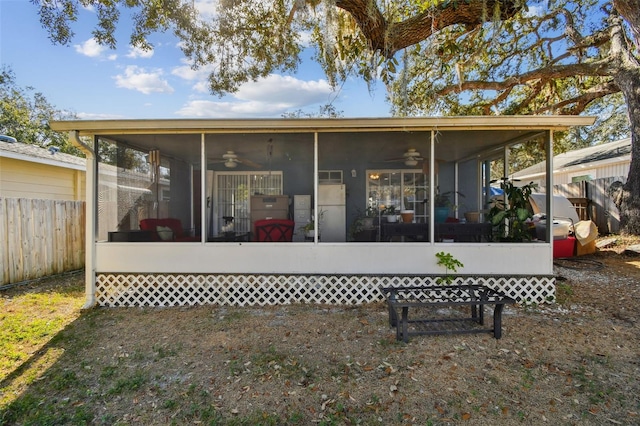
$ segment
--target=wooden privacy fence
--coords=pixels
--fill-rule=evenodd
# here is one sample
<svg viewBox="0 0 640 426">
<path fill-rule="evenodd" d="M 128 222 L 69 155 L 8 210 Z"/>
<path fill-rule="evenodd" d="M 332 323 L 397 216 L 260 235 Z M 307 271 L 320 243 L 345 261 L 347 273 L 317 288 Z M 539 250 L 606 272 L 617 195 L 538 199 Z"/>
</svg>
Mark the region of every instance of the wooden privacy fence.
<svg viewBox="0 0 640 426">
<path fill-rule="evenodd" d="M 85 252 L 85 203 L 81 201 L 68 201 L 18 198 L 0 198 L 0 259 L 2 263 L 0 270 L 0 285 L 31 280 L 55 274 L 84 268 Z"/>
<path fill-rule="evenodd" d="M 618 181 L 625 183 L 627 177 L 609 177 L 586 181 L 556 185 L 554 188 L 554 194 L 563 195 L 574 202 L 573 198 L 586 200 L 583 207 L 586 211 L 586 216 L 596 224 L 600 235 L 619 232 L 619 223 L 620 217 L 619 212 L 608 192 L 609 188 L 613 182 Z"/>
</svg>

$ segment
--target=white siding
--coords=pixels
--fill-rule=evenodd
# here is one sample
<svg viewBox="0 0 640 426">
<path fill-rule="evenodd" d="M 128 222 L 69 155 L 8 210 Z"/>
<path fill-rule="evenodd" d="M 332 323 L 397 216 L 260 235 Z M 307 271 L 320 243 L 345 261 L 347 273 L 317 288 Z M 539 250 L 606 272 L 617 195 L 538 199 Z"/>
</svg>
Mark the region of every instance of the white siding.
<svg viewBox="0 0 640 426">
<path fill-rule="evenodd" d="M 434 253 L 445 250 L 465 264 L 460 273 L 484 275 L 495 274 L 526 275 L 553 275 L 552 246 L 547 243 L 470 244 L 460 243 L 428 243 L 424 244 L 410 243 L 371 244 L 363 243 L 324 243 L 320 244 L 298 243 L 206 243 L 144 243 L 144 251 L 140 251 L 141 243 L 111 243 L 96 243 L 96 273 L 236 273 L 240 274 L 261 273 L 324 274 L 370 274 L 374 273 L 397 274 L 432 274 L 443 273 L 444 269 L 436 264 L 437 259 Z"/>
</svg>

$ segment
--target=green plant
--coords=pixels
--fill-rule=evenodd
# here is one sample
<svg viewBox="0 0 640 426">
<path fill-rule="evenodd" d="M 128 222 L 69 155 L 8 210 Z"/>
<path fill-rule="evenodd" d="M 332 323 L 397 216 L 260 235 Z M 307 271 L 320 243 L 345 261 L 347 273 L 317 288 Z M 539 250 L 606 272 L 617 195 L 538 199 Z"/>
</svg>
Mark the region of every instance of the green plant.
<svg viewBox="0 0 640 426">
<path fill-rule="evenodd" d="M 523 378 L 522 376 L 521 384 L 524 389 L 530 389 L 534 384 L 536 379 L 531 369 L 529 368 L 528 368 L 524 370 Z"/>
<path fill-rule="evenodd" d="M 77 385 L 78 379 L 74 371 L 66 371 L 60 374 L 53 376 L 52 381 L 52 387 L 59 391 L 73 387 Z"/>
<path fill-rule="evenodd" d="M 350 225 L 348 234 L 349 238 L 349 241 L 355 241 L 358 234 L 364 230 L 365 230 L 364 221 L 363 222 L 363 217 L 359 216 L 357 216 Z"/>
<path fill-rule="evenodd" d="M 300 231 L 301 230 L 306 233 L 307 232 L 312 231 L 316 229 L 316 225 L 315 220 L 314 221 L 311 217 L 311 221 L 300 227 Z M 324 219 L 324 215 L 325 211 L 324 210 L 320 210 L 318 214 L 318 225 L 322 225 L 322 220 Z"/>
<path fill-rule="evenodd" d="M 506 178 L 501 178 L 500 186 L 504 193 L 503 198 L 497 198 L 489 210 L 488 217 L 494 227 L 497 238 L 501 241 L 511 241 L 516 242 L 531 241 L 532 237 L 529 226 L 532 213 L 529 208 L 529 198 L 533 191 L 538 186 L 532 182 L 528 184 L 520 186 L 516 186 L 513 180 Z"/>
<path fill-rule="evenodd" d="M 458 269 L 464 267 L 463 263 L 456 259 L 451 253 L 439 252 L 434 255 L 438 258 L 437 265 L 445 267 L 445 276 L 437 279 L 438 284 L 443 284 L 448 285 L 453 282 L 454 278 L 450 273 L 456 273 Z"/>
<path fill-rule="evenodd" d="M 378 214 L 380 211 L 377 206 L 368 206 L 364 212 L 359 207 L 356 211 L 357 213 L 349 227 L 348 234 L 348 241 L 373 241 L 370 235 L 364 236 L 358 235 L 364 231 L 374 229 L 378 222 L 379 216 Z"/>
<path fill-rule="evenodd" d="M 311 221 L 300 227 L 298 228 L 302 231 L 306 233 L 315 229 L 315 222 L 313 221 Z"/>
<path fill-rule="evenodd" d="M 177 401 L 174 399 L 168 399 L 161 404 L 161 407 L 165 409 L 172 410 L 176 409 L 179 405 L 178 401 Z"/>
<path fill-rule="evenodd" d="M 288 422 L 292 424 L 302 424 L 304 421 L 304 414 L 300 412 L 296 411 L 294 411 L 294 412 L 290 414 L 288 418 Z"/>
<path fill-rule="evenodd" d="M 139 390 L 148 380 L 146 375 L 141 371 L 135 371 L 134 374 L 127 377 L 123 377 L 117 380 L 113 386 L 107 391 L 108 395 L 116 395 L 125 394 L 129 392 L 133 392 Z"/>
<path fill-rule="evenodd" d="M 316 230 L 315 229 L 315 222 L 316 221 L 312 220 L 311 221 L 304 225 L 298 228 L 301 230 L 306 233 L 310 231 Z M 325 211 L 321 210 L 318 215 L 318 219 L 319 225 L 321 224 Z"/>
<path fill-rule="evenodd" d="M 569 284 L 562 282 L 556 281 L 556 299 L 557 303 L 561 305 L 566 304 L 570 301 L 573 295 L 573 288 Z"/>
<path fill-rule="evenodd" d="M 118 366 L 108 365 L 103 368 L 103 369 L 100 375 L 100 377 L 106 379 L 111 378 L 115 376 L 118 370 Z"/>
<path fill-rule="evenodd" d="M 364 217 L 369 217 L 374 218 L 378 216 L 379 209 L 377 207 L 373 206 L 368 206 L 364 214 Z"/>
<path fill-rule="evenodd" d="M 388 205 L 390 206 L 386 206 L 382 211 L 382 215 L 393 215 L 397 214 L 397 209 L 395 205 Z"/>
<path fill-rule="evenodd" d="M 436 192 L 434 196 L 434 207 L 455 207 L 455 204 L 451 200 L 451 196 L 457 194 L 461 197 L 466 197 L 458 191 L 447 191 L 440 194 L 439 188 L 436 188 Z"/>
</svg>

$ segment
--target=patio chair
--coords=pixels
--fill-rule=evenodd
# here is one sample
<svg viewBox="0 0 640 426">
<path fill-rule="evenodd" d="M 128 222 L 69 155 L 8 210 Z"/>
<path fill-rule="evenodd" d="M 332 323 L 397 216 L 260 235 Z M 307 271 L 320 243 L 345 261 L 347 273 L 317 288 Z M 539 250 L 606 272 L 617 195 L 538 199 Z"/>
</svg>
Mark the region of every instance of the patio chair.
<svg viewBox="0 0 640 426">
<path fill-rule="evenodd" d="M 293 220 L 285 219 L 263 219 L 255 222 L 254 229 L 254 241 L 261 242 L 292 242 L 295 223 Z"/>
</svg>

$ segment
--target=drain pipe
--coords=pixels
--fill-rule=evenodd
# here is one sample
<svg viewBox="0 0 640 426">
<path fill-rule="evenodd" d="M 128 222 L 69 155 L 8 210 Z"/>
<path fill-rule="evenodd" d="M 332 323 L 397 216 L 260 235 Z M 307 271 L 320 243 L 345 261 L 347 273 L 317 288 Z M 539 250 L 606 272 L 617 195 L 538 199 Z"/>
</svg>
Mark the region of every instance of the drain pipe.
<svg viewBox="0 0 640 426">
<path fill-rule="evenodd" d="M 86 163 L 85 182 L 86 182 L 85 221 L 85 303 L 82 309 L 87 309 L 93 307 L 96 301 L 95 295 L 96 291 L 95 270 L 95 239 L 96 235 L 95 230 L 96 208 L 95 203 L 96 165 L 95 161 L 96 157 L 94 149 L 89 146 L 80 139 L 78 131 L 69 131 L 69 142 L 86 154 Z"/>
</svg>

